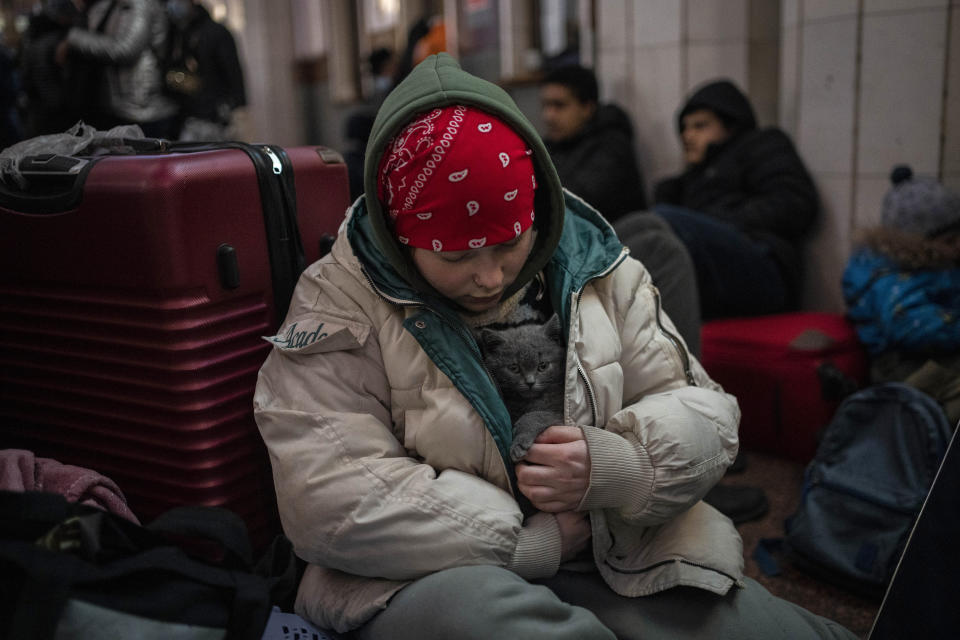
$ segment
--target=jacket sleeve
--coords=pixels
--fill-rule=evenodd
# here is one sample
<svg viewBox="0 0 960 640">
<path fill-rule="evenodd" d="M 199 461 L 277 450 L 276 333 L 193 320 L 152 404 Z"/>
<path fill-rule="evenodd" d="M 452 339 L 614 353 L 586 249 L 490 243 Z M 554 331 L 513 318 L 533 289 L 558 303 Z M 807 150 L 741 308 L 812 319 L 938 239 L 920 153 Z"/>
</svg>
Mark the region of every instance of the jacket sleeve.
<svg viewBox="0 0 960 640">
<path fill-rule="evenodd" d="M 715 206 L 708 207 L 711 213 L 745 230 L 764 231 L 789 239 L 799 238 L 811 227 L 819 207 L 819 198 L 814 184 L 793 144 L 786 134 L 778 129 L 765 129 L 754 134 L 742 144 L 738 157 L 741 178 L 740 193 L 734 202 L 723 199 Z"/>
<path fill-rule="evenodd" d="M 654 204 L 671 204 L 680 205 L 683 203 L 682 196 L 682 183 L 681 176 L 675 176 L 658 181 L 655 185 L 653 200 Z"/>
<path fill-rule="evenodd" d="M 610 134 L 583 142 L 585 146 L 580 155 L 581 163 L 564 181 L 564 186 L 596 208 L 610 223 L 628 212 L 645 210 L 647 206 L 643 182 L 632 147 L 631 140 L 620 135 Z"/>
<path fill-rule="evenodd" d="M 218 36 L 215 49 L 216 67 L 219 73 L 223 75 L 224 84 L 227 90 L 221 98 L 232 110 L 246 105 L 246 93 L 242 67 L 239 58 L 235 41 L 231 33 L 224 27 Z"/>
<path fill-rule="evenodd" d="M 738 447 L 737 432 L 740 414 L 736 399 L 709 378 L 702 366 L 690 353 L 686 355 L 696 384 L 689 384 L 684 373 L 680 349 L 685 349 L 669 318 L 661 313 L 658 320 L 657 300 L 647 272 L 637 261 L 629 260 L 615 272 L 615 277 L 606 286 L 634 292 L 621 314 L 615 314 L 621 341 L 621 353 L 618 363 L 623 369 L 623 405 L 602 428 L 584 427 L 591 457 L 591 481 L 581 509 L 614 508 L 624 521 L 640 525 L 660 524 L 692 506 L 719 480 L 736 455 Z"/>
<path fill-rule="evenodd" d="M 254 399 L 255 418 L 269 453 L 282 523 L 299 556 L 310 563 L 357 575 L 402 580 L 413 579 L 450 567 L 485 564 L 508 567 L 526 578 L 553 575 L 559 565 L 560 535 L 553 517 L 531 520 L 521 527 L 522 515 L 512 496 L 483 478 L 454 469 L 438 470 L 410 456 L 394 431 L 391 416 L 391 394 L 375 329 L 357 312 L 348 320 L 323 314 L 294 317 L 306 336 L 328 334 L 304 347 L 289 349 L 277 344 L 260 371 Z"/>
<path fill-rule="evenodd" d="M 87 29 L 75 28 L 70 29 L 67 38 L 70 48 L 84 57 L 113 64 L 125 64 L 136 60 L 144 49 L 150 45 L 152 36 L 151 20 L 153 16 L 148 0 L 118 0 L 114 12 L 130 11 L 130 16 L 123 29 L 116 34 L 102 33 Z M 111 16 L 111 21 L 117 16 Z"/>
<path fill-rule="evenodd" d="M 960 346 L 960 323 L 956 319 L 960 313 L 957 293 L 960 282 L 960 269 L 934 270 L 910 270 L 900 267 L 893 261 L 871 250 L 862 248 L 855 251 L 849 260 L 844 272 L 842 282 L 848 316 L 854 323 L 860 340 L 872 355 L 895 349 L 916 353 L 953 352 Z"/>
</svg>

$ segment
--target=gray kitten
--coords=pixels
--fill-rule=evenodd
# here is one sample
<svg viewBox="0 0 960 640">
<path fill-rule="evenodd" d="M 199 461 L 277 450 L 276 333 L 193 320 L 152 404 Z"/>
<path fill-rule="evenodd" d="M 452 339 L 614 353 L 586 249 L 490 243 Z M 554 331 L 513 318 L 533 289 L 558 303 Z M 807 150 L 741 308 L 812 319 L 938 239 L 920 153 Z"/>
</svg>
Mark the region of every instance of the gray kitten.
<svg viewBox="0 0 960 640">
<path fill-rule="evenodd" d="M 514 462 L 522 459 L 538 435 L 549 426 L 563 423 L 563 386 L 565 350 L 560 341 L 561 334 L 559 318 L 555 313 L 545 325 L 527 325 L 499 330 L 482 329 L 480 337 L 485 363 L 499 386 L 500 390 L 514 426 L 514 433 L 510 453 Z"/>
</svg>

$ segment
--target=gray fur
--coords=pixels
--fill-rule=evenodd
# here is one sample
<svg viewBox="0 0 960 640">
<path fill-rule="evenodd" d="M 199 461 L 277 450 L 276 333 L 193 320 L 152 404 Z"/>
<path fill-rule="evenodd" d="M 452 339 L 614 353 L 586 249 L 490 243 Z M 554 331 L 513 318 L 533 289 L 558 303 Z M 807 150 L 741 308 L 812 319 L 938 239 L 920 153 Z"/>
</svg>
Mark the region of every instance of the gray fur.
<svg viewBox="0 0 960 640">
<path fill-rule="evenodd" d="M 527 325 L 495 331 L 488 329 L 481 330 L 480 339 L 486 364 L 498 385 L 514 426 L 514 434 L 510 453 L 514 462 L 523 458 L 537 436 L 549 426 L 563 423 L 563 383 L 565 350 L 560 342 L 560 325 L 558 316 L 554 315 L 545 325 Z"/>
</svg>

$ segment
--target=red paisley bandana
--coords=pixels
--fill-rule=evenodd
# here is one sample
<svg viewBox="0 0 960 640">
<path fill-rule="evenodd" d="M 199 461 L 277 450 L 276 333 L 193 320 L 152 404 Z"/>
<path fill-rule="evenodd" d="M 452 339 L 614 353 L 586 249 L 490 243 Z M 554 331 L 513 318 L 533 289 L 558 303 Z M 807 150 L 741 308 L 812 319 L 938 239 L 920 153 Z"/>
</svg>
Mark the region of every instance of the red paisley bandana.
<svg viewBox="0 0 960 640">
<path fill-rule="evenodd" d="M 521 137 L 499 118 L 472 107 L 450 106 L 417 117 L 389 142 L 378 169 L 378 196 L 389 216 L 399 241 L 409 246 L 436 251 L 458 251 L 499 244 L 519 236 L 532 224 L 534 216 L 534 193 L 536 186 L 531 152 Z"/>
</svg>

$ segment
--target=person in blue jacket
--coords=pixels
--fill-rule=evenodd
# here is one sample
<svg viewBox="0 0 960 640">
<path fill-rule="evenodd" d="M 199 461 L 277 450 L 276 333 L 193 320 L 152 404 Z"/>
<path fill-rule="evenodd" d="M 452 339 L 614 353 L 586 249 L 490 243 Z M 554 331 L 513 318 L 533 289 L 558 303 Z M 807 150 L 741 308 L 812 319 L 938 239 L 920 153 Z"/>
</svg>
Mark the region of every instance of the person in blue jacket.
<svg viewBox="0 0 960 640">
<path fill-rule="evenodd" d="M 880 225 L 863 231 L 843 274 L 843 292 L 849 317 L 855 324 L 858 336 L 871 358 L 871 381 L 875 383 L 890 381 L 911 381 L 910 377 L 925 368 L 919 386 L 939 400 L 944 400 L 944 394 L 955 396 L 960 388 L 960 196 L 933 178 L 915 176 L 909 166 L 899 165 L 891 173 L 892 184 L 883 201 Z M 946 406 L 949 416 L 953 410 Z"/>
</svg>

